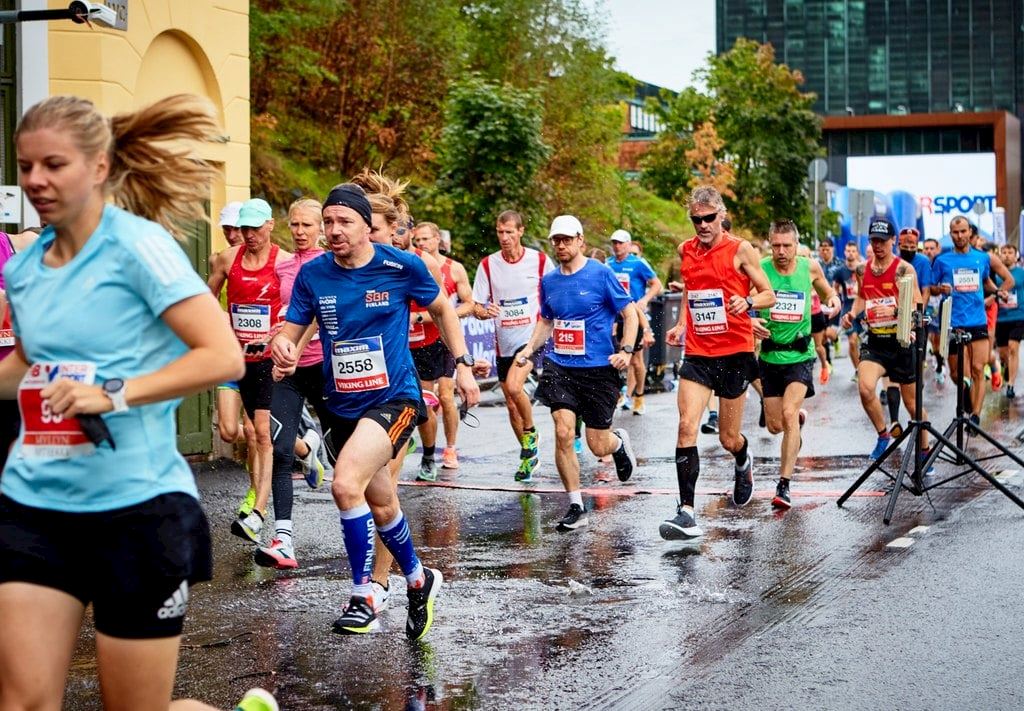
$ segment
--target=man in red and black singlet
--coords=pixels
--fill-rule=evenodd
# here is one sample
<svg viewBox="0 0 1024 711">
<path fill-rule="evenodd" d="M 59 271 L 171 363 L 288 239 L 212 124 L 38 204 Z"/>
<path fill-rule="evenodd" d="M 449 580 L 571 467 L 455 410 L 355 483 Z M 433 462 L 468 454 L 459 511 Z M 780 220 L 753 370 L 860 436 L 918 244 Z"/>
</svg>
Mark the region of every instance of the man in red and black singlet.
<svg viewBox="0 0 1024 711">
<path fill-rule="evenodd" d="M 416 348 L 411 337 L 420 330 L 436 333 L 437 328 L 427 311 L 419 311 L 417 306 L 416 315 L 423 322 L 410 325 L 410 344 L 423 389 L 434 393 L 435 385 L 441 405 L 446 444 L 442 459 L 442 467 L 449 469 L 458 469 L 456 445 L 459 415 L 455 399 L 455 361 L 449 349 L 435 336 L 433 340 L 436 345 Z M 442 279 L 442 288 L 454 306 L 459 319 L 471 315 L 475 305 L 466 270 L 460 263 L 440 253 L 441 235 L 439 227 L 433 222 L 421 222 L 413 229 L 412 244 L 439 262 Z M 437 420 L 434 410 L 428 407 L 428 419 L 419 429 L 423 442 L 423 457 L 418 478 L 429 481 L 436 480 L 437 475 L 434 460 L 434 449 L 436 444 Z"/>
<path fill-rule="evenodd" d="M 270 496 L 273 450 L 270 426 L 270 408 L 274 382 L 268 344 L 279 329 L 282 321 L 282 306 L 277 266 L 293 256 L 270 242 L 274 222 L 269 204 L 261 199 L 251 199 L 241 206 L 237 223 L 243 237 L 242 243 L 218 254 L 212 259 L 208 285 L 216 296 L 227 283 L 228 315 L 245 357 L 246 372 L 239 384 L 243 407 L 255 427 L 257 452 L 250 473 L 251 489 L 255 491 L 254 503 L 248 512 L 240 511 L 240 518 L 232 522 L 231 531 L 242 539 L 258 544 L 265 511 Z"/>
<path fill-rule="evenodd" d="M 849 329 L 856 318 L 864 316 L 865 336 L 860 349 L 860 360 L 857 369 L 860 398 L 865 411 L 878 433 L 878 439 L 871 456 L 876 459 L 882 455 L 892 440 L 881 404 L 876 392 L 878 380 L 884 375 L 893 383 L 898 385 L 907 410 L 915 413 L 915 399 L 916 364 L 913 348 L 900 345 L 896 339 L 898 316 L 897 308 L 899 294 L 896 281 L 901 277 L 910 276 L 916 304 L 921 302 L 914 268 L 894 254 L 892 249 L 896 231 L 894 225 L 883 217 L 871 220 L 869 228 L 870 253 L 868 262 L 856 267 L 857 293 L 852 308 L 843 316 L 842 326 Z M 922 430 L 921 449 L 923 454 L 927 441 Z"/>
<path fill-rule="evenodd" d="M 721 225 L 726 208 L 718 191 L 710 187 L 699 187 L 691 195 L 687 204 L 697 237 L 680 245 L 684 308 L 680 310 L 679 321 L 667 334 L 667 341 L 676 346 L 680 341 L 679 336 L 685 332 L 685 355 L 680 375 L 678 403 L 680 417 L 676 453 L 676 467 L 680 493 L 680 503 L 675 517 L 662 522 L 659 531 L 664 539 L 688 539 L 703 535 L 694 517 L 695 486 L 699 473 L 699 458 L 696 443 L 700 419 L 713 390 L 720 398 L 719 441 L 736 458 L 733 500 L 737 506 L 748 503 L 753 493 L 752 460 L 747 450 L 747 438 L 740 433 L 746 388 L 758 375 L 749 310 L 770 308 L 775 302 L 775 295 L 760 264 L 760 254 L 746 241 L 731 236 Z"/>
</svg>

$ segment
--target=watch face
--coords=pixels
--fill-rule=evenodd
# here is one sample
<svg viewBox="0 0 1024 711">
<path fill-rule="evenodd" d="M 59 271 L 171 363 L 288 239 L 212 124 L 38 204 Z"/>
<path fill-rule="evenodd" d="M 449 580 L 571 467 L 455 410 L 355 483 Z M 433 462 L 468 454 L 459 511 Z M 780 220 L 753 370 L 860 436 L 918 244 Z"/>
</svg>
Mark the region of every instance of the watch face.
<svg viewBox="0 0 1024 711">
<path fill-rule="evenodd" d="M 123 388 L 124 382 L 122 379 L 117 378 L 113 378 L 108 380 L 104 382 L 103 386 L 104 392 L 115 392 Z"/>
</svg>

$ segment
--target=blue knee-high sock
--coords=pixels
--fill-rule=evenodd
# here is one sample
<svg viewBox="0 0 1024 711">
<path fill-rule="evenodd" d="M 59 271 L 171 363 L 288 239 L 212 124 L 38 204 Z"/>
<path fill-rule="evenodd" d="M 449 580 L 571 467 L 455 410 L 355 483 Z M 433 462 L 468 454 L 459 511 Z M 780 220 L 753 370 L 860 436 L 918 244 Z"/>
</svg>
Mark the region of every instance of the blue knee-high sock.
<svg viewBox="0 0 1024 711">
<path fill-rule="evenodd" d="M 343 539 L 351 567 L 354 585 L 353 595 L 368 597 L 372 594 L 371 577 L 374 556 L 375 526 L 369 506 L 365 503 L 358 507 L 341 511 L 340 516 Z"/>
<path fill-rule="evenodd" d="M 415 552 L 410 531 L 407 520 L 400 509 L 395 518 L 390 522 L 378 528 L 378 533 L 382 541 L 398 563 L 410 586 L 415 586 L 420 582 L 422 575 L 422 566 Z"/>
</svg>

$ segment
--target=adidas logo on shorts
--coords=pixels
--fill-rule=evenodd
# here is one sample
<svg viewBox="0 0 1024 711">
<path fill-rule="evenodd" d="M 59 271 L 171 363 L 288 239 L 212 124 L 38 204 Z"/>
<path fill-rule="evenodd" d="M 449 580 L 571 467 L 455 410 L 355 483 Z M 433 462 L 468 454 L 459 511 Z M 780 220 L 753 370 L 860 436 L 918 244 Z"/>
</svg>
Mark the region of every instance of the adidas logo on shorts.
<svg viewBox="0 0 1024 711">
<path fill-rule="evenodd" d="M 181 617 L 185 614 L 187 607 L 189 596 L 189 589 L 187 581 L 183 581 L 175 592 L 164 603 L 157 613 L 158 619 L 169 619 Z"/>
</svg>

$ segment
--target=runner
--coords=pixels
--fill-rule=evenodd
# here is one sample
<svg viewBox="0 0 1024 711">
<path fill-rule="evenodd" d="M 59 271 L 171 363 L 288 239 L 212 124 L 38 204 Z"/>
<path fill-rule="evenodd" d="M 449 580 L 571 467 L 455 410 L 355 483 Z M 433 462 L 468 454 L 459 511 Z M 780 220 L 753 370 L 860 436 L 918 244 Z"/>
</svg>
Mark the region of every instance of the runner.
<svg viewBox="0 0 1024 711">
<path fill-rule="evenodd" d="M 939 293 L 934 284 L 930 284 L 925 310 L 929 320 L 927 328 L 930 347 L 936 363 L 936 382 L 940 387 L 945 381 L 945 375 L 943 371 L 944 358 L 939 351 L 939 338 L 940 332 L 939 309 L 943 296 Z M 931 238 L 924 239 L 922 251 L 934 269 L 934 259 L 942 252 L 938 240 Z M 931 283 L 931 273 L 929 279 Z"/>
<path fill-rule="evenodd" d="M 1024 339 L 1024 269 L 1020 265 L 1019 251 L 1015 245 L 1007 244 L 1000 247 L 1000 257 L 1004 266 L 1009 270 L 1014 282 L 1013 290 L 1007 292 L 1007 300 L 999 302 L 999 311 L 996 329 L 996 343 L 1000 351 L 1000 359 L 1005 370 L 1004 379 L 1006 386 L 1006 397 L 1011 400 L 1015 398 L 1015 383 L 1019 366 L 1019 357 L 1020 341 Z M 1001 287 L 1003 282 L 997 274 L 995 281 Z"/>
<path fill-rule="evenodd" d="M 858 293 L 858 286 L 857 269 L 862 263 L 856 241 L 848 241 L 844 248 L 844 261 L 842 266 L 836 270 L 832 285 L 840 296 L 842 304 L 840 318 L 840 325 L 842 328 L 842 318 L 852 307 Z M 862 319 L 858 318 L 853 320 L 851 326 L 843 328 L 843 333 L 847 336 L 849 356 L 856 372 L 860 360 L 859 345 L 859 338 L 863 330 Z M 856 381 L 856 373 L 851 380 Z"/>
<path fill-rule="evenodd" d="M 631 354 L 627 374 L 627 397 L 631 399 L 631 405 L 634 415 L 643 415 L 645 411 L 644 395 L 646 376 L 646 366 L 643 350 L 644 346 L 653 344 L 653 333 L 647 323 L 646 314 L 650 300 L 660 294 L 663 288 L 660 280 L 647 262 L 631 252 L 632 238 L 629 232 L 623 229 L 618 229 L 613 232 L 610 238 L 613 256 L 608 258 L 605 263 L 613 270 L 619 283 L 636 305 L 640 313 L 645 315 L 644 319 L 645 325 L 638 330 L 638 335 Z M 621 322 L 617 322 L 618 333 L 623 333 Z"/>
<path fill-rule="evenodd" d="M 697 236 L 679 246 L 684 307 L 680 311 L 678 323 L 665 334 L 668 344 L 678 346 L 684 333 L 686 351 L 681 369 L 678 393 L 679 423 L 675 458 L 680 500 L 675 516 L 659 525 L 661 538 L 672 540 L 698 537 L 703 533 L 696 523 L 694 509 L 696 483 L 699 476 L 699 457 L 696 445 L 700 419 L 713 390 L 719 397 L 719 439 L 723 447 L 735 457 L 733 503 L 739 507 L 748 503 L 753 495 L 752 457 L 748 452 L 748 440 L 740 431 L 747 385 L 759 376 L 754 355 L 754 339 L 748 310 L 769 308 L 775 304 L 775 295 L 760 264 L 761 256 L 748 242 L 730 235 L 720 224 L 726 208 L 717 189 L 704 186 L 694 190 L 688 198 L 688 209 Z"/>
<path fill-rule="evenodd" d="M 226 282 L 229 317 L 238 342 L 242 345 L 246 364 L 246 373 L 238 383 L 244 410 L 255 427 L 256 453 L 249 473 L 251 496 L 248 492 L 239 509 L 239 518 L 231 522 L 231 533 L 247 541 L 258 544 L 271 491 L 273 456 L 270 410 L 273 390 L 272 365 L 267 344 L 280 325 L 282 306 L 277 269 L 293 256 L 270 242 L 270 237 L 274 224 L 271 208 L 266 201 L 258 198 L 244 202 L 239 212 L 238 225 L 243 237 L 243 243 L 219 253 L 211 260 L 208 284 L 213 294 L 218 295 Z M 248 513 L 242 516 L 251 501 L 252 505 Z"/>
<path fill-rule="evenodd" d="M 783 433 L 780 454 L 780 475 L 772 505 L 778 508 L 791 508 L 790 483 L 802 442 L 800 431 L 806 414 L 802 407 L 804 400 L 814 395 L 813 368 L 815 349 L 811 334 L 811 294 L 812 287 L 829 308 L 839 311 L 839 299 L 818 262 L 798 255 L 799 233 L 795 224 L 787 219 L 772 222 L 768 232 L 772 255 L 761 260 L 761 264 L 774 291 L 776 300 L 773 306 L 760 312 L 764 325 L 755 329 L 755 334 L 763 337 L 758 361 L 767 429 L 773 434 Z"/>
<path fill-rule="evenodd" d="M 595 456 L 613 455 L 619 481 L 628 481 L 637 465 L 628 434 L 623 429 L 610 430 L 621 379 L 620 372 L 628 366 L 638 328 L 638 317 L 634 304 L 611 271 L 583 254 L 583 227 L 576 217 L 562 214 L 553 220 L 548 235 L 560 267 L 542 278 L 540 302 L 540 317 L 527 344 L 515 357 L 517 367 L 526 371 L 533 355 L 553 336 L 553 349 L 545 358 L 537 393 L 538 399 L 550 408 L 555 427 L 556 443 L 556 466 L 569 499 L 568 511 L 556 526 L 559 531 L 572 531 L 587 525 L 589 521 L 580 489 L 580 464 L 573 448 L 577 413 L 586 425 L 586 443 Z M 617 353 L 611 337 L 612 327 L 617 314 L 624 322 L 620 349 Z"/>
<path fill-rule="evenodd" d="M 534 424 L 532 404 L 524 389 L 525 380 L 536 364 L 532 359 L 527 366 L 512 368 L 515 356 L 526 347 L 538 320 L 541 278 L 555 268 L 545 253 L 522 245 L 524 226 L 520 213 L 508 210 L 499 214 L 496 221 L 496 233 L 500 250 L 484 258 L 476 271 L 473 288 L 475 304 L 474 316 L 480 320 L 495 319 L 497 374 L 505 400 L 510 424 L 520 448 L 520 463 L 514 477 L 516 481 L 529 482 L 537 471 L 539 463 L 538 435 Z"/>
<path fill-rule="evenodd" d="M 871 259 L 867 264 L 857 267 L 858 295 L 851 310 L 843 316 L 843 326 L 849 328 L 855 318 L 864 313 L 867 334 L 866 341 L 861 347 L 861 357 L 857 372 L 861 403 L 879 437 L 870 456 L 878 460 L 891 443 L 893 435 L 887 426 L 881 402 L 876 392 L 878 381 L 884 375 L 899 387 L 903 400 L 909 412 L 915 413 L 915 391 L 916 369 L 913 348 L 901 346 L 896 339 L 898 295 L 897 280 L 904 276 L 911 276 L 915 304 L 921 303 L 913 267 L 893 254 L 892 243 L 897 231 L 892 223 L 883 218 L 875 218 L 870 223 L 868 235 L 871 248 Z M 922 429 L 920 443 L 921 454 L 926 455 L 927 435 Z M 923 419 L 927 419 L 926 411 L 922 408 Z"/>
<path fill-rule="evenodd" d="M 293 524 L 292 515 L 294 494 L 292 472 L 296 457 L 301 457 L 308 485 L 315 489 L 323 482 L 324 468 L 319 459 L 320 437 L 315 428 L 307 429 L 303 439 L 296 439 L 305 410 L 304 404 L 307 399 L 316 411 L 319 421 L 326 422 L 329 414 L 324 402 L 323 356 L 318 333 L 312 328 L 302 337 L 299 347 L 300 355 L 295 372 L 287 376 L 276 370 L 270 408 L 274 419 L 272 486 L 275 516 L 274 534 L 269 544 L 253 551 L 256 564 L 279 569 L 293 569 L 298 567 L 293 541 Z M 301 267 L 325 252 L 318 244 L 323 233 L 320 202 L 307 198 L 293 202 L 288 211 L 288 222 L 295 249 L 292 258 L 277 265 L 276 271 L 280 284 L 282 311 L 287 309 L 296 277 Z"/>
<path fill-rule="evenodd" d="M 431 222 L 421 222 L 413 230 L 412 243 L 420 250 L 431 256 L 439 263 L 442 276 L 442 286 L 460 319 L 473 313 L 475 308 L 472 291 L 465 268 L 457 261 L 440 253 L 441 234 L 438 226 Z M 459 467 L 456 444 L 459 421 L 459 409 L 455 400 L 454 363 L 450 352 L 441 344 L 444 351 L 442 361 L 443 367 L 437 378 L 426 379 L 421 376 L 421 387 L 433 393 L 436 387 L 441 406 L 446 443 L 442 458 L 442 466 L 447 469 L 455 469 Z M 430 420 L 420 430 L 431 428 L 431 443 L 436 441 L 437 418 L 432 409 L 428 410 Z M 433 327 L 430 314 L 422 314 L 422 328 Z M 416 328 L 411 327 L 410 336 Z"/>
<path fill-rule="evenodd" d="M 1015 281 L 1003 263 L 993 255 L 978 250 L 970 246 L 971 226 L 965 217 L 958 216 L 951 219 L 949 228 L 954 250 L 937 256 L 933 264 L 933 281 L 938 291 L 952 299 L 951 328 L 965 331 L 969 340 L 965 347 L 971 373 L 968 404 L 971 421 L 977 426 L 985 394 L 984 379 L 984 368 L 989 359 L 989 339 L 983 289 L 986 281 L 992 273 L 1002 278 L 997 297 L 1004 302 L 1009 298 L 1009 292 L 1015 289 Z M 963 373 L 955 355 L 949 354 L 950 372 L 959 385 L 962 381 Z"/>
<path fill-rule="evenodd" d="M 440 571 L 422 566 L 414 550 L 411 534 L 388 470 L 388 462 L 403 449 L 423 403 L 407 343 L 410 301 L 425 303 L 452 351 L 458 354 L 457 386 L 463 400 L 472 407 L 479 400 L 479 390 L 471 372 L 473 358 L 467 354 L 461 328 L 453 309 L 420 259 L 394 248 L 370 242 L 372 210 L 364 191 L 356 185 L 344 184 L 333 189 L 324 202 L 323 217 L 330 253 L 315 259 L 301 270 L 295 282 L 285 324 L 271 346 L 276 366 L 286 371 L 297 365 L 297 344 L 308 324 L 317 321 L 323 350 L 331 446 L 337 455 L 331 492 L 341 513 L 341 527 L 354 584 L 347 608 L 332 628 L 339 634 L 367 633 L 380 628 L 374 606 L 371 577 L 374 539 L 378 533 L 401 567 L 408 584 L 409 607 L 406 633 L 413 641 L 422 638 L 432 625 L 434 600 L 443 581 Z"/>
<path fill-rule="evenodd" d="M 218 140 L 222 132 L 207 101 L 182 94 L 107 120 L 88 100 L 56 96 L 28 108 L 14 134 L 20 184 L 47 227 L 38 241 L 6 264 L 5 275 L 18 341 L 15 351 L 0 363 L 0 398 L 18 397 L 25 422 L 0 484 L 0 706 L 6 709 L 59 709 L 87 606 L 92 606 L 99 685 L 106 709 L 211 709 L 197 702 L 171 701 L 181 636 L 191 585 L 212 577 L 210 536 L 192 472 L 176 448 L 175 411 L 180 398 L 242 375 L 242 357 L 218 306 L 167 229 L 200 218 L 215 170 L 197 157 L 189 144 Z M 143 206 L 141 217 L 107 202 Z M 138 165 L 161 166 L 159 171 L 136 171 Z M 278 707 L 263 691 L 265 710 Z M 242 708 L 256 709 L 250 693 Z"/>
<path fill-rule="evenodd" d="M 834 243 L 830 237 L 823 237 L 818 244 L 818 262 L 821 267 L 828 285 L 832 286 L 835 281 L 837 273 L 845 263 L 835 255 Z M 834 348 L 834 354 L 838 357 L 839 351 L 838 323 L 841 316 L 840 310 L 828 313 L 824 337 L 826 348 Z M 832 351 L 829 351 L 829 363 L 831 364 Z"/>
</svg>

